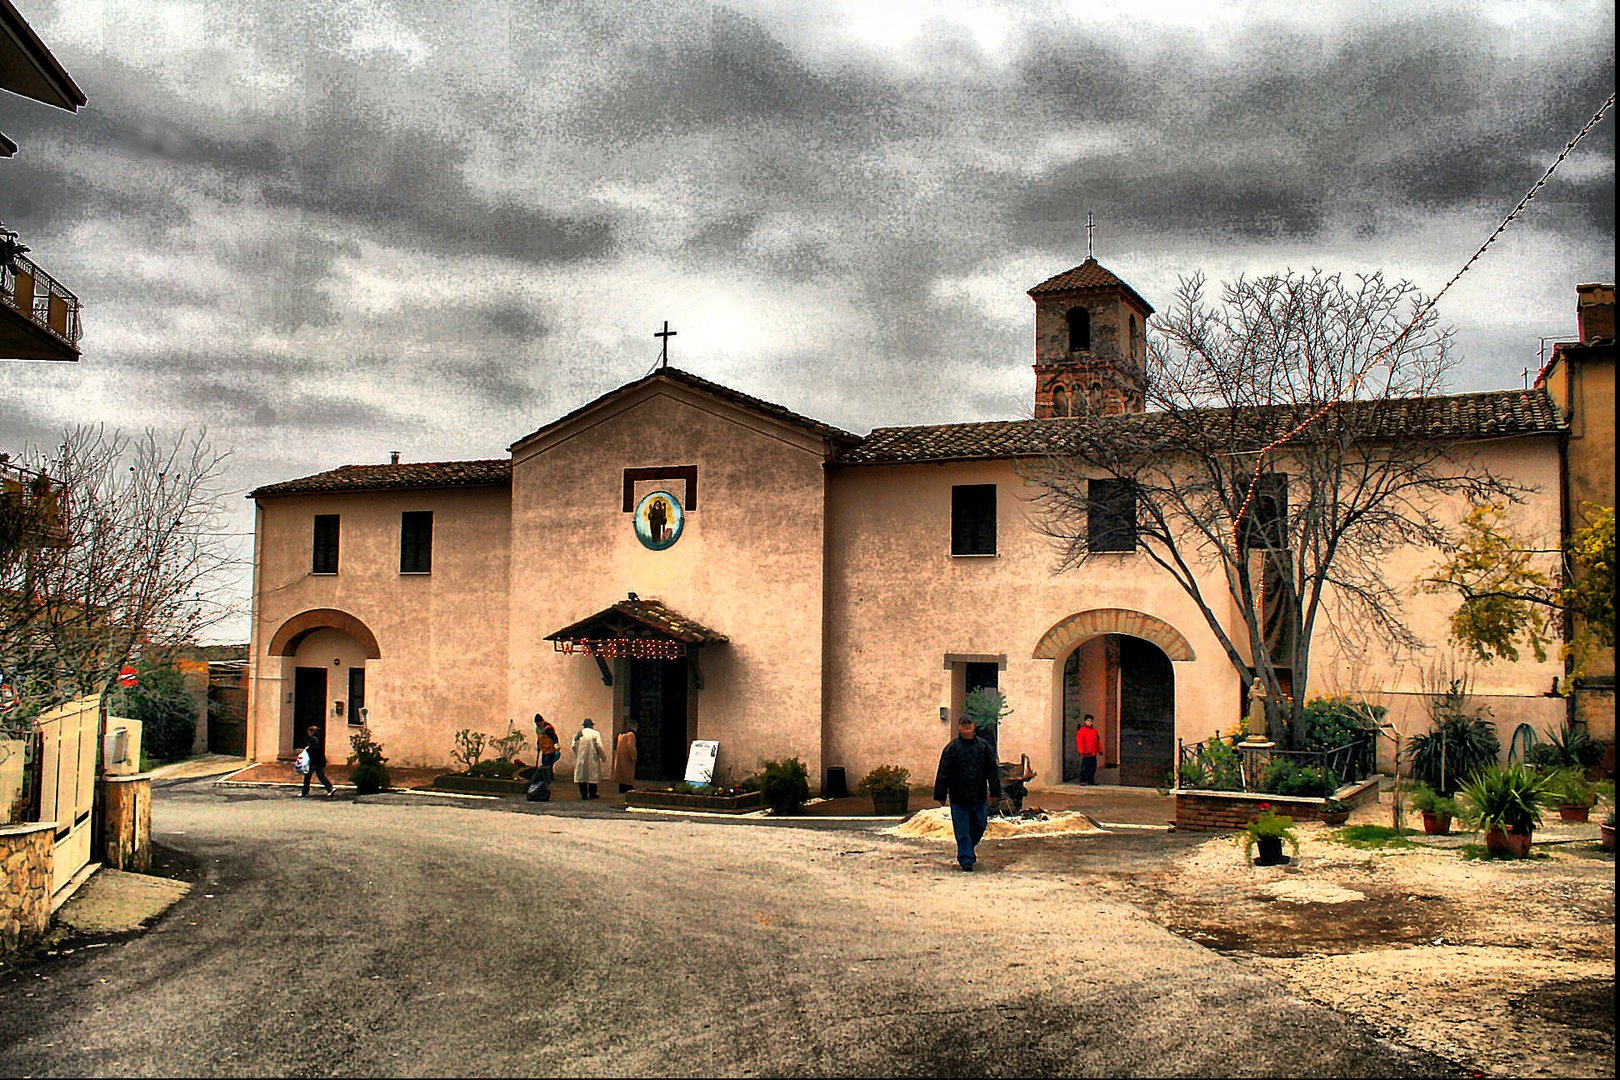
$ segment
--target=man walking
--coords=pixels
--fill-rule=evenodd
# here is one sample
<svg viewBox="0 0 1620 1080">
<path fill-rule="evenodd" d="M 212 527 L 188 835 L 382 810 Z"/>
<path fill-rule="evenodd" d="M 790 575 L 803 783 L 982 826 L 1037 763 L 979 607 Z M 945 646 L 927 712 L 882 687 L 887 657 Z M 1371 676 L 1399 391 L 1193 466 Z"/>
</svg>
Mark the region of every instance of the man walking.
<svg viewBox="0 0 1620 1080">
<path fill-rule="evenodd" d="M 305 747 L 309 763 L 309 771 L 304 774 L 300 797 L 308 797 L 310 789 L 310 781 L 312 776 L 319 778 L 327 797 L 333 796 L 335 791 L 334 785 L 329 781 L 324 771 L 326 760 L 324 741 L 319 727 L 311 724 L 307 729 L 307 743 Z"/>
<path fill-rule="evenodd" d="M 967 873 L 973 871 L 976 858 L 975 850 L 987 827 L 988 799 L 1000 799 L 1001 787 L 996 758 L 988 743 L 976 737 L 976 728 L 972 717 L 964 716 L 959 720 L 957 737 L 950 742 L 942 753 L 935 783 L 934 798 L 939 803 L 949 802 L 960 868 Z"/>
<path fill-rule="evenodd" d="M 1096 731 L 1093 714 L 1086 714 L 1076 734 L 1076 746 L 1079 757 L 1079 784 L 1096 785 L 1096 773 L 1101 747 L 1100 734 Z"/>
<path fill-rule="evenodd" d="M 554 767 L 560 756 L 560 741 L 554 726 L 537 712 L 534 718 L 536 730 L 537 766 L 527 791 L 527 800 L 532 801 L 550 801 L 551 789 L 554 778 Z"/>
</svg>

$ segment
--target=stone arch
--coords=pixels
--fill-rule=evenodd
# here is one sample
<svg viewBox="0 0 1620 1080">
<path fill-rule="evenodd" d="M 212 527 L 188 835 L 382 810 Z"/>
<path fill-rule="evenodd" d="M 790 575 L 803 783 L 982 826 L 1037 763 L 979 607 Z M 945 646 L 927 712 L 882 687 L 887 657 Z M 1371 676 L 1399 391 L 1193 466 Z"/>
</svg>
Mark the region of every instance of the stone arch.
<svg viewBox="0 0 1620 1080">
<path fill-rule="evenodd" d="M 1157 646 L 1173 661 L 1189 661 L 1195 659 L 1193 649 L 1185 637 L 1167 622 L 1139 611 L 1109 608 L 1091 610 L 1071 615 L 1058 622 L 1042 635 L 1032 654 L 1035 659 L 1057 659 L 1074 646 L 1090 638 L 1105 634 L 1119 634 L 1143 639 Z"/>
<path fill-rule="evenodd" d="M 294 656 L 302 639 L 318 629 L 333 629 L 348 635 L 361 645 L 368 659 L 379 659 L 381 654 L 377 639 L 365 624 L 355 616 L 336 609 L 310 609 L 291 617 L 274 634 L 269 647 L 269 654 L 277 656 Z"/>
</svg>

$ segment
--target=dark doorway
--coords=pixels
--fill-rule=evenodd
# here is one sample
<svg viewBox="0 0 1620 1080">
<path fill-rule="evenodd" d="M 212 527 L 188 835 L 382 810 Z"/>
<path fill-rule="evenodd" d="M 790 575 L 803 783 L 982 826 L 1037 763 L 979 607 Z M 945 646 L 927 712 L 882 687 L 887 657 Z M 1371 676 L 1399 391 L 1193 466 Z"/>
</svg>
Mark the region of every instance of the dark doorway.
<svg viewBox="0 0 1620 1080">
<path fill-rule="evenodd" d="M 627 712 L 636 725 L 637 760 L 635 776 L 639 780 L 680 780 L 684 774 L 688 749 L 687 732 L 687 705 L 688 661 L 684 657 L 674 660 L 631 660 Z"/>
<path fill-rule="evenodd" d="M 1138 638 L 1122 637 L 1119 642 L 1120 683 L 1120 784 L 1152 787 L 1163 784 L 1173 767 L 1175 732 L 1174 705 L 1174 676 L 1171 661 L 1157 646 Z"/>
<path fill-rule="evenodd" d="M 310 725 L 315 725 L 319 730 L 318 737 L 324 746 L 326 727 L 327 670 L 320 667 L 296 667 L 295 672 L 293 723 L 293 747 L 295 751 L 309 742 L 306 732 Z"/>
</svg>

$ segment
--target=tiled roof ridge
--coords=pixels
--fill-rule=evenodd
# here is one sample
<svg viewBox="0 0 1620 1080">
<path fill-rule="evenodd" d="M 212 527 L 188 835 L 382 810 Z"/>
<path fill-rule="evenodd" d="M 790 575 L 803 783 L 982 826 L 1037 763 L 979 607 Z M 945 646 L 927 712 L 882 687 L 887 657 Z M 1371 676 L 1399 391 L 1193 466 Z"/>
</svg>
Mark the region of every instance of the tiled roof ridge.
<svg viewBox="0 0 1620 1080">
<path fill-rule="evenodd" d="M 1117 275 L 1103 266 L 1092 256 L 1088 255 L 1087 259 L 1079 265 L 1052 276 L 1028 290 L 1027 294 L 1033 298 L 1053 294 L 1112 288 L 1124 291 L 1151 314 L 1154 309 L 1135 289 Z"/>
<path fill-rule="evenodd" d="M 250 499 L 308 493 L 379 491 L 430 488 L 492 486 L 510 482 L 511 461 L 507 458 L 369 464 L 346 464 L 323 472 L 259 487 L 247 494 Z"/>
<path fill-rule="evenodd" d="M 952 460 L 977 460 L 1038 456 L 1048 452 L 1067 426 L 1084 421 L 1080 418 L 1020 419 L 874 428 L 860 444 L 846 450 L 834 460 L 834 465 L 889 464 Z M 1344 403 L 1350 406 L 1384 405 L 1426 410 L 1426 426 L 1433 432 L 1436 419 L 1442 424 L 1437 434 L 1455 438 L 1494 438 L 1533 434 L 1553 434 L 1563 429 L 1564 421 L 1544 389 L 1536 387 L 1395 399 L 1364 399 Z M 1096 418 L 1107 423 L 1151 424 L 1169 414 L 1153 411 Z M 1285 403 L 1248 410 L 1259 418 L 1300 407 Z M 1383 437 L 1396 438 L 1402 431 L 1380 432 Z"/>
</svg>

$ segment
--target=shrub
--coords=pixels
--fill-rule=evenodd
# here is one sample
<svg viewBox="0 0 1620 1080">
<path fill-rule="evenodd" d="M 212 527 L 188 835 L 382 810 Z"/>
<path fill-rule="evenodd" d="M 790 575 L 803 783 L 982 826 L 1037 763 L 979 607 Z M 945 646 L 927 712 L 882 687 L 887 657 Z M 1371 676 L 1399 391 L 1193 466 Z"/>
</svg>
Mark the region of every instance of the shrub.
<svg viewBox="0 0 1620 1080">
<path fill-rule="evenodd" d="M 363 795 L 387 790 L 392 786 L 386 765 L 387 759 L 382 753 L 382 745 L 373 738 L 368 726 L 363 726 L 349 737 L 353 752 L 347 761 L 353 768 L 350 779 L 355 786 L 358 794 Z"/>
<path fill-rule="evenodd" d="M 467 775 L 480 778 L 513 779 L 517 774 L 519 766 L 514 760 L 495 760 L 479 761 L 467 770 Z"/>
<path fill-rule="evenodd" d="M 1539 743 L 1529 752 L 1529 764 L 1549 770 L 1577 767 L 1584 769 L 1596 764 L 1602 759 L 1603 747 L 1591 738 L 1584 729 L 1566 723 L 1561 731 L 1549 737 L 1548 741 Z"/>
<path fill-rule="evenodd" d="M 1227 743 L 1216 741 L 1206 742 L 1193 758 L 1183 762 L 1181 768 L 1181 788 L 1222 791 L 1238 791 L 1243 789 L 1239 752 Z"/>
<path fill-rule="evenodd" d="M 498 762 L 510 763 L 527 747 L 527 739 L 524 732 L 515 728 L 509 718 L 507 733 L 499 738 L 487 737 L 487 746 L 496 756 Z"/>
<path fill-rule="evenodd" d="M 1376 724 L 1387 714 L 1387 709 L 1344 695 L 1336 695 L 1309 699 L 1303 709 L 1303 734 L 1300 749 L 1323 751 L 1338 749 L 1359 739 L 1371 737 L 1376 729 Z"/>
<path fill-rule="evenodd" d="M 121 691 L 117 713 L 142 722 L 142 752 L 156 762 L 171 761 L 190 756 L 194 745 L 197 719 L 195 702 L 185 691 L 183 677 L 177 668 L 161 663 L 142 661 L 137 663 L 138 685 Z"/>
<path fill-rule="evenodd" d="M 1587 779 L 1583 768 L 1578 765 L 1562 768 L 1551 774 L 1546 790 L 1551 801 L 1554 805 L 1592 807 L 1598 800 L 1598 786 Z"/>
<path fill-rule="evenodd" d="M 455 748 L 452 754 L 453 760 L 461 766 L 460 771 L 470 774 L 479 763 L 489 737 L 484 733 L 464 728 L 454 734 Z"/>
<path fill-rule="evenodd" d="M 1483 707 L 1467 709 L 1467 696 L 1458 681 L 1453 681 L 1448 691 L 1438 696 L 1432 708 L 1433 726 L 1429 732 L 1412 737 L 1408 743 L 1408 757 L 1414 777 L 1443 794 L 1453 794 L 1467 780 L 1477 773 L 1496 764 L 1501 746 L 1487 717 L 1489 710 Z"/>
<path fill-rule="evenodd" d="M 766 761 L 761 774 L 759 789 L 765 802 L 775 813 L 784 815 L 798 813 L 809 796 L 808 774 L 806 765 L 796 757 L 779 760 Z"/>
<path fill-rule="evenodd" d="M 1465 824 L 1476 831 L 1498 829 L 1504 832 L 1528 833 L 1541 824 L 1541 810 L 1548 802 L 1547 787 L 1551 778 L 1540 775 L 1523 765 L 1513 764 L 1504 768 L 1493 765 L 1475 774 L 1461 789 L 1462 817 Z"/>
<path fill-rule="evenodd" d="M 857 786 L 857 794 L 864 796 L 898 795 L 909 792 L 910 773 L 906 768 L 892 765 L 880 765 L 870 770 Z"/>
<path fill-rule="evenodd" d="M 1443 795 L 1424 784 L 1418 782 L 1410 793 L 1410 801 L 1414 810 L 1439 816 L 1459 817 L 1459 807 L 1455 799 Z"/>
<path fill-rule="evenodd" d="M 1301 766 L 1286 758 L 1271 761 L 1262 775 L 1259 789 L 1281 796 L 1329 797 L 1339 786 L 1339 778 L 1332 771 L 1312 766 Z"/>
</svg>

